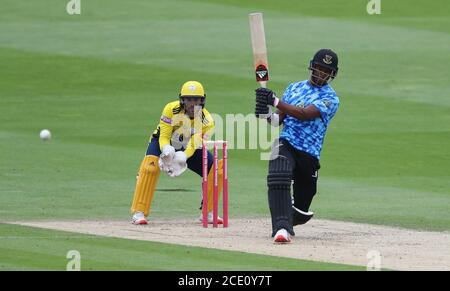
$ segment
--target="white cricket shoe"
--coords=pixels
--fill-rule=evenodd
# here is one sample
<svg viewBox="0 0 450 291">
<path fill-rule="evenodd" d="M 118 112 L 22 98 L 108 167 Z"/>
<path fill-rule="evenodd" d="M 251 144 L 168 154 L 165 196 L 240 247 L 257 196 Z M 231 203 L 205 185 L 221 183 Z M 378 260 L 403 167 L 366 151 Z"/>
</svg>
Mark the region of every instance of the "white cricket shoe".
<svg viewBox="0 0 450 291">
<path fill-rule="evenodd" d="M 208 213 L 208 224 L 213 224 L 213 213 L 212 211 Z M 217 218 L 217 223 L 219 224 L 223 224 L 223 220 L 219 215 Z M 202 214 L 199 218 L 199 221 L 202 222 L 203 220 L 203 216 Z"/>
<path fill-rule="evenodd" d="M 290 243 L 291 241 L 290 234 L 285 229 L 282 229 L 278 230 L 274 237 L 274 243 Z"/>
<path fill-rule="evenodd" d="M 137 225 L 145 225 L 149 223 L 145 217 L 143 212 L 137 212 L 133 215 L 132 220 L 132 224 Z"/>
</svg>

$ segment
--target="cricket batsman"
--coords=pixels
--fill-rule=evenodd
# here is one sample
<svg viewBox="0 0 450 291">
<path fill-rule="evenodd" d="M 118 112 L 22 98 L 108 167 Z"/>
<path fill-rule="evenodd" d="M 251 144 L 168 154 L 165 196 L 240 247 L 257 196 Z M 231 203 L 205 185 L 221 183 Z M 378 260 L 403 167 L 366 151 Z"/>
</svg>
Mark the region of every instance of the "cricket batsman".
<svg viewBox="0 0 450 291">
<path fill-rule="evenodd" d="M 202 177 L 202 148 L 203 140 L 207 140 L 212 136 L 214 129 L 214 121 L 205 107 L 206 95 L 202 84 L 196 81 L 188 81 L 182 85 L 178 100 L 167 104 L 164 108 L 158 126 L 152 135 L 145 155 L 139 169 L 134 196 L 131 207 L 132 223 L 136 225 L 146 224 L 155 190 L 161 171 L 165 172 L 172 178 L 181 175 L 188 168 Z M 208 206 L 208 223 L 212 223 L 213 219 L 212 209 L 213 205 L 213 155 L 208 151 Z M 223 161 L 219 159 L 218 168 L 219 194 L 222 189 Z M 222 218 L 218 217 L 218 223 L 223 224 Z"/>
<path fill-rule="evenodd" d="M 273 126 L 283 125 L 279 139 L 274 143 L 268 169 L 267 181 L 268 189 L 268 199 L 272 222 L 272 235 L 275 243 L 289 243 L 294 233 L 293 226 L 305 223 L 311 219 L 314 214 L 309 209 L 317 188 L 318 171 L 320 167 L 319 161 L 325 135 L 329 123 L 339 108 L 339 99 L 335 92 L 329 84 L 336 76 L 338 71 L 338 58 L 335 52 L 329 49 L 320 49 L 314 56 L 309 65 L 310 79 L 290 84 L 285 91 L 281 101 L 271 89 L 262 88 L 256 89 L 256 107 L 255 112 L 258 117 L 267 119 Z M 278 109 L 273 113 L 269 113 L 269 105 Z M 293 179 L 293 202 L 291 196 L 291 185 Z"/>
</svg>

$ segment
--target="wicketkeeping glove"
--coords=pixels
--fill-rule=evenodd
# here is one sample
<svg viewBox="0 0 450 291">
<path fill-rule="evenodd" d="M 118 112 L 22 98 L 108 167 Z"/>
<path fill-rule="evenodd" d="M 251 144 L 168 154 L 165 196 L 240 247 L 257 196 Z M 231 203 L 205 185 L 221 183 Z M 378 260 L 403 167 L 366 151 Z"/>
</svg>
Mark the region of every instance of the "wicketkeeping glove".
<svg viewBox="0 0 450 291">
<path fill-rule="evenodd" d="M 164 161 L 168 161 L 172 160 L 173 157 L 175 153 L 175 151 L 174 147 L 168 144 L 164 146 L 160 155 L 160 158 L 166 160 Z"/>
<path fill-rule="evenodd" d="M 182 174 L 187 168 L 187 158 L 186 154 L 183 151 L 179 151 L 175 153 L 175 154 L 172 161 L 172 171 L 167 174 L 171 177 L 176 177 Z"/>
<path fill-rule="evenodd" d="M 172 163 L 173 158 L 175 154 L 175 150 L 173 146 L 169 145 L 165 145 L 162 150 L 158 163 L 160 169 L 165 172 L 168 173 L 173 171 L 173 169 L 171 165 Z"/>
</svg>

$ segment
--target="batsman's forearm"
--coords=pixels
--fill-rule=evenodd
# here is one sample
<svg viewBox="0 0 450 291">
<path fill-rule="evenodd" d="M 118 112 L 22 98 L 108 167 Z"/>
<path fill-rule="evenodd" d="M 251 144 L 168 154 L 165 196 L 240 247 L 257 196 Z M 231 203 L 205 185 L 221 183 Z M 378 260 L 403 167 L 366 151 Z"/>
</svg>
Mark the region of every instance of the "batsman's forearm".
<svg viewBox="0 0 450 291">
<path fill-rule="evenodd" d="M 279 110 L 276 110 L 275 114 L 276 112 L 279 116 L 279 121 L 280 125 L 282 124 L 286 116 L 287 115 Z"/>
<path fill-rule="evenodd" d="M 302 120 L 308 120 L 320 117 L 320 112 L 315 106 L 311 105 L 305 108 L 300 107 L 291 105 L 280 101 L 277 106 L 277 109 L 281 112 L 287 115 L 289 115 L 297 119 Z"/>
</svg>

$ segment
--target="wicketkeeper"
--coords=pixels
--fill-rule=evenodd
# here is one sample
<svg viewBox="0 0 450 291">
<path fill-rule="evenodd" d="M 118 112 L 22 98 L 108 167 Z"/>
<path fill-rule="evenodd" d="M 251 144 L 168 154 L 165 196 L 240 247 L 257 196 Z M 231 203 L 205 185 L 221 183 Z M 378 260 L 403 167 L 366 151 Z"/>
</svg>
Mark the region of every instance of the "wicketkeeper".
<svg viewBox="0 0 450 291">
<path fill-rule="evenodd" d="M 140 166 L 131 210 L 133 224 L 147 224 L 147 218 L 149 214 L 152 200 L 161 170 L 171 177 L 178 177 L 188 168 L 202 177 L 202 148 L 203 140 L 208 140 L 214 132 L 214 121 L 205 107 L 206 95 L 203 87 L 198 81 L 189 81 L 183 84 L 179 96 L 179 100 L 169 103 L 165 106 L 157 128 L 152 135 L 144 158 Z M 212 223 L 213 219 L 212 211 L 213 205 L 213 155 L 208 151 L 208 223 Z M 222 189 L 223 161 L 219 159 L 218 168 L 219 194 Z M 222 218 L 218 217 L 218 223 L 223 224 Z"/>
<path fill-rule="evenodd" d="M 316 193 L 320 156 L 326 131 L 329 123 L 337 111 L 339 104 L 339 98 L 329 84 L 336 77 L 338 70 L 338 58 L 335 52 L 329 49 L 321 49 L 314 56 L 309 65 L 310 79 L 290 84 L 285 91 L 281 101 L 277 98 L 274 92 L 265 88 L 256 89 L 256 107 L 255 112 L 258 117 L 265 118 L 275 126 L 283 125 L 279 139 L 274 143 L 267 178 L 269 207 L 272 221 L 272 236 L 277 243 L 286 243 L 291 241 L 291 236 L 295 235 L 293 226 L 306 223 L 314 214 L 309 210 L 313 197 Z M 269 104 L 277 109 L 275 113 L 269 113 Z M 293 204 L 291 196 L 291 186 L 293 180 Z"/>
</svg>

